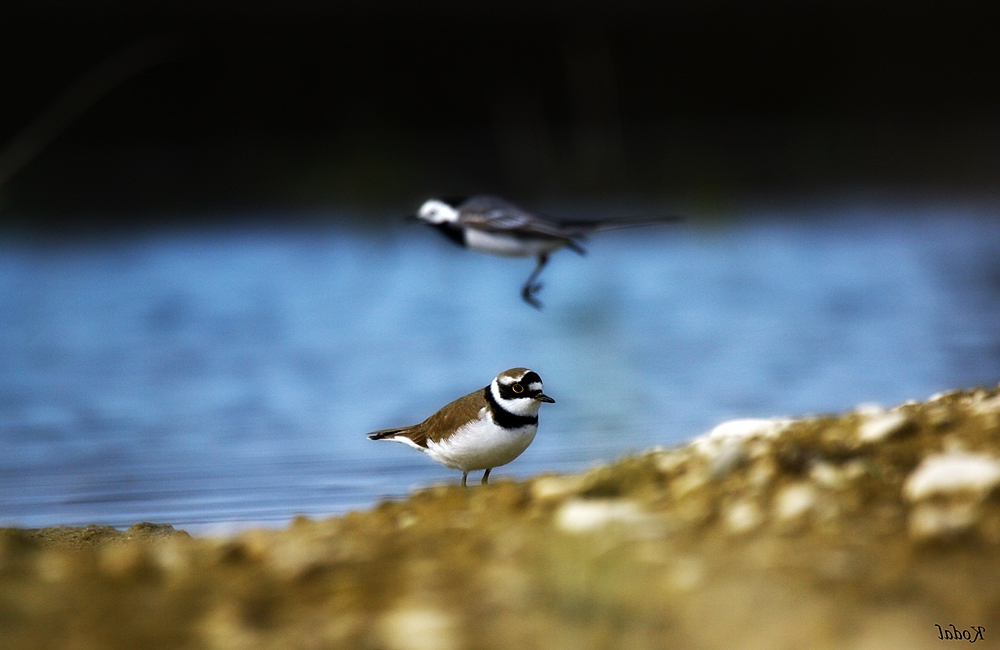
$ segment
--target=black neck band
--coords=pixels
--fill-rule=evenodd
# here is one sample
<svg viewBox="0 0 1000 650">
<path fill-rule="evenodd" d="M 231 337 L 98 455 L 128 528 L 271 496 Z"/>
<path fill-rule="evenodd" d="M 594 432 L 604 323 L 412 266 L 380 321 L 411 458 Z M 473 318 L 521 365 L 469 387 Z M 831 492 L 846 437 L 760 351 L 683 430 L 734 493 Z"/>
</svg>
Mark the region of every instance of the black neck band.
<svg viewBox="0 0 1000 650">
<path fill-rule="evenodd" d="M 441 222 L 443 223 L 431 224 L 441 232 L 449 239 L 455 243 L 463 247 L 466 245 L 465 238 L 465 232 L 463 228 L 454 223 L 448 222 Z"/>
<path fill-rule="evenodd" d="M 506 410 L 497 402 L 492 393 L 491 386 L 487 386 L 484 390 L 484 395 L 486 400 L 493 415 L 494 421 L 501 427 L 507 429 L 516 429 L 530 425 L 537 425 L 538 421 L 537 416 L 523 416 L 512 413 Z"/>
</svg>

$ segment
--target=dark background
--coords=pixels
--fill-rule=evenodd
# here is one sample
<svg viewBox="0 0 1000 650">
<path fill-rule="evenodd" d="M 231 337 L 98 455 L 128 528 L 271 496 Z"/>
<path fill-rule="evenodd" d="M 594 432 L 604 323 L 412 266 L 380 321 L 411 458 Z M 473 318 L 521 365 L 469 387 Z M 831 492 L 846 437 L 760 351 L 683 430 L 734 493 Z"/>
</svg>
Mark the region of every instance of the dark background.
<svg viewBox="0 0 1000 650">
<path fill-rule="evenodd" d="M 464 2 L 229 2 L 224 0 L 79 3 L 35 0 L 0 3 L 0 148 L 8 167 L 0 166 L 0 221 L 18 228 L 133 226 L 174 219 L 209 220 L 247 211 L 275 215 L 350 206 L 372 214 L 413 207 L 430 194 L 500 193 L 525 202 L 600 200 L 650 201 L 700 212 L 724 211 L 746 203 L 867 196 L 902 200 L 995 199 L 1000 185 L 1000 39 L 995 2 L 741 2 L 734 0 L 594 3 Z M 10 154 L 16 142 L 27 155 Z"/>
</svg>

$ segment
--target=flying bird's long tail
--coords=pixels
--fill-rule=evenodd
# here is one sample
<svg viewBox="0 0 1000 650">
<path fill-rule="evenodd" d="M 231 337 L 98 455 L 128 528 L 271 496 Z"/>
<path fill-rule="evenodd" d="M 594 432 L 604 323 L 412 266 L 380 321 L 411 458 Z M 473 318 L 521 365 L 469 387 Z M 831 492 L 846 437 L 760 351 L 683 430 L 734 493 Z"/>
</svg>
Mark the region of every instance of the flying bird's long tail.
<svg viewBox="0 0 1000 650">
<path fill-rule="evenodd" d="M 561 227 L 571 232 L 576 237 L 582 237 L 588 234 L 596 232 L 677 222 L 683 221 L 684 217 L 676 215 L 665 215 L 667 216 L 612 219 L 591 221 L 583 220 L 571 220 L 558 222 Z"/>
</svg>

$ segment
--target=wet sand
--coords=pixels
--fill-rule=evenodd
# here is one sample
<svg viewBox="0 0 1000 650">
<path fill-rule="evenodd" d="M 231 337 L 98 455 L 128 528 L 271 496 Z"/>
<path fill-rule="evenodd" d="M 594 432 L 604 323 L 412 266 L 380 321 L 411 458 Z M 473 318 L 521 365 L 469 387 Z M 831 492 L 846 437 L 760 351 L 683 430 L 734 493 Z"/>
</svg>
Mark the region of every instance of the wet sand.
<svg viewBox="0 0 1000 650">
<path fill-rule="evenodd" d="M 1000 389 L 955 392 L 888 410 L 866 407 L 839 416 L 790 421 L 735 421 L 681 448 L 657 449 L 573 476 L 544 475 L 522 482 L 501 481 L 485 487 L 438 486 L 364 511 L 324 520 L 297 519 L 284 530 L 253 530 L 231 537 L 197 538 L 167 526 L 140 523 L 124 531 L 101 527 L 0 530 L 0 648 L 382 648 L 400 650 L 475 648 L 938 648 L 951 635 L 995 646 L 1000 615 Z"/>
</svg>

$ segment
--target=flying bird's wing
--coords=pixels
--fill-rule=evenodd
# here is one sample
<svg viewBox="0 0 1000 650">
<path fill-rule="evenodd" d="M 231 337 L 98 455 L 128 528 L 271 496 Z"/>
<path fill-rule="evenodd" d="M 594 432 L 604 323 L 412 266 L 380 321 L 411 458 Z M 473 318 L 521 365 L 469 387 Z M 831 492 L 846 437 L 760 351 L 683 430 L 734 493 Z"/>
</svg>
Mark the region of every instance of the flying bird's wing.
<svg viewBox="0 0 1000 650">
<path fill-rule="evenodd" d="M 566 231 L 557 223 L 527 212 L 517 206 L 497 197 L 483 195 L 470 198 L 458 206 L 460 223 L 483 230 L 548 236 L 564 239 L 573 239 L 576 235 Z"/>
<path fill-rule="evenodd" d="M 683 221 L 683 217 L 672 215 L 601 220 L 554 220 L 530 213 L 498 197 L 483 195 L 467 199 L 458 206 L 460 223 L 483 230 L 539 235 L 571 240 L 583 240 L 589 234 L 601 231 Z"/>
</svg>

